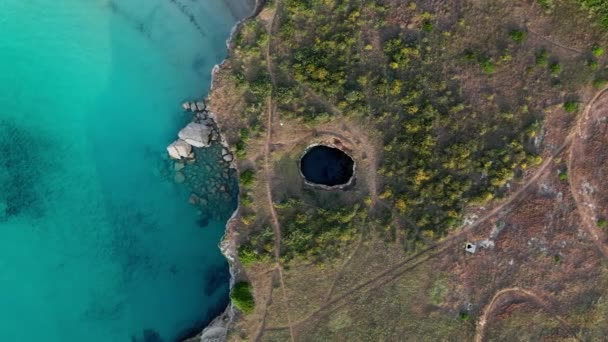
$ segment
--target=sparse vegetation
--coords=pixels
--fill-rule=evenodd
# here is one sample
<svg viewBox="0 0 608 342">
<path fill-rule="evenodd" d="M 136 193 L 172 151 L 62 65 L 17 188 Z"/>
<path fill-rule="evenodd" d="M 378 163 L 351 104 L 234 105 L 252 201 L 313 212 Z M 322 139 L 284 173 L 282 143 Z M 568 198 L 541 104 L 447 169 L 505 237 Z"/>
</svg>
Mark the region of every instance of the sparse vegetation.
<svg viewBox="0 0 608 342">
<path fill-rule="evenodd" d="M 604 228 L 608 227 L 608 220 L 604 219 L 606 218 L 601 218 L 596 221 L 596 223 L 597 227 L 599 228 L 606 229 Z"/>
</svg>

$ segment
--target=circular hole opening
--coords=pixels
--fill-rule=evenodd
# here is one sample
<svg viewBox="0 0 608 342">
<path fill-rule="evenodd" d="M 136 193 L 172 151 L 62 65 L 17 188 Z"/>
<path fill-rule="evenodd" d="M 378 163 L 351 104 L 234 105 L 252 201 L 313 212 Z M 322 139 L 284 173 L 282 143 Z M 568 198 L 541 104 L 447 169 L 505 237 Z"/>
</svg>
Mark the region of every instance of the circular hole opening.
<svg viewBox="0 0 608 342">
<path fill-rule="evenodd" d="M 315 145 L 307 150 L 300 160 L 300 171 L 307 182 L 314 184 L 318 184 L 331 187 L 349 184 L 354 174 L 354 160 L 345 152 L 337 148 L 324 145 Z"/>
</svg>

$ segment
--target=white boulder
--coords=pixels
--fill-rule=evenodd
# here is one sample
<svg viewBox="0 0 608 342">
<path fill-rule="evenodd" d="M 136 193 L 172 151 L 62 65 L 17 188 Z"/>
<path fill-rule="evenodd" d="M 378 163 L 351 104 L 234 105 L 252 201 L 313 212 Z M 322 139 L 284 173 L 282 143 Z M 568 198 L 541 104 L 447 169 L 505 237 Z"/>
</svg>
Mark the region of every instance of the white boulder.
<svg viewBox="0 0 608 342">
<path fill-rule="evenodd" d="M 179 139 L 174 142 L 167 147 L 168 154 L 173 159 L 179 160 L 183 158 L 189 158 L 192 151 L 192 146 L 184 140 Z"/>
<path fill-rule="evenodd" d="M 178 133 L 179 138 L 194 147 L 205 147 L 209 146 L 210 137 L 211 133 L 211 128 L 205 125 L 197 123 L 191 122 Z"/>
<path fill-rule="evenodd" d="M 198 110 L 199 111 L 201 112 L 205 110 L 206 108 L 205 103 L 201 101 L 197 102 L 196 101 L 196 106 Z"/>
</svg>

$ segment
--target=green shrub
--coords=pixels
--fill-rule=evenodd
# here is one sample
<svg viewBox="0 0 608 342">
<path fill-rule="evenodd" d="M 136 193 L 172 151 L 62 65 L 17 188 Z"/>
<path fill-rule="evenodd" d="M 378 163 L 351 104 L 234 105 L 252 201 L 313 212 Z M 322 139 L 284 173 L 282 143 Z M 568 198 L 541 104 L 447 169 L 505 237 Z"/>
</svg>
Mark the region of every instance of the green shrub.
<svg viewBox="0 0 608 342">
<path fill-rule="evenodd" d="M 587 62 L 588 67 L 592 70 L 597 70 L 599 65 L 597 61 L 593 59 L 589 59 Z"/>
<path fill-rule="evenodd" d="M 426 22 L 425 20 L 422 26 L 422 29 L 427 32 L 431 32 L 433 29 L 433 23 L 430 21 L 426 20 Z"/>
<path fill-rule="evenodd" d="M 601 47 L 597 45 L 592 48 L 592 53 L 595 57 L 599 57 L 603 56 L 605 52 L 604 48 Z"/>
<path fill-rule="evenodd" d="M 509 31 L 509 37 L 514 41 L 518 43 L 522 42 L 526 39 L 527 35 L 527 33 L 521 30 L 514 29 L 514 30 Z"/>
<path fill-rule="evenodd" d="M 469 312 L 465 311 L 461 311 L 459 314 L 459 316 L 460 320 L 465 321 L 469 321 L 470 317 L 470 316 Z"/>
<path fill-rule="evenodd" d="M 486 59 L 485 59 L 480 62 L 480 65 L 484 73 L 488 74 L 492 74 L 496 71 L 496 67 L 493 61 L 489 58 L 488 58 Z"/>
<path fill-rule="evenodd" d="M 267 253 L 260 253 L 252 248 L 251 246 L 247 245 L 241 245 L 238 250 L 238 258 L 240 262 L 244 265 L 250 265 L 254 263 L 263 262 L 267 262 L 271 260 L 271 255 Z"/>
<path fill-rule="evenodd" d="M 566 101 L 563 106 L 565 110 L 569 113 L 574 113 L 578 111 L 579 107 L 579 106 L 578 102 L 574 101 Z"/>
<path fill-rule="evenodd" d="M 559 179 L 562 181 L 567 181 L 568 179 L 568 175 L 567 171 L 560 171 L 559 174 Z"/>
<path fill-rule="evenodd" d="M 541 50 L 536 56 L 535 64 L 538 66 L 543 66 L 547 65 L 548 58 L 548 54 L 546 50 Z"/>
<path fill-rule="evenodd" d="M 230 295 L 233 304 L 241 311 L 246 314 L 252 313 L 255 306 L 254 298 L 251 290 L 251 286 L 248 282 L 242 281 L 235 284 Z"/>
<path fill-rule="evenodd" d="M 561 68 L 561 64 L 560 64 L 556 62 L 555 63 L 551 63 L 551 64 L 549 67 L 549 68 L 551 75 L 556 76 L 560 74 L 562 69 Z"/>
<path fill-rule="evenodd" d="M 241 172 L 240 177 L 239 175 L 240 182 L 242 186 L 247 187 L 251 186 L 255 180 L 255 174 L 253 170 L 252 169 L 248 169 Z"/>
<path fill-rule="evenodd" d="M 244 159 L 246 155 L 246 143 L 244 140 L 240 140 L 236 143 L 235 148 L 236 156 L 240 159 Z"/>
<path fill-rule="evenodd" d="M 600 228 L 604 229 L 604 228 L 608 227 L 608 222 L 605 218 L 601 218 L 596 221 L 596 224 L 599 229 Z"/>
</svg>

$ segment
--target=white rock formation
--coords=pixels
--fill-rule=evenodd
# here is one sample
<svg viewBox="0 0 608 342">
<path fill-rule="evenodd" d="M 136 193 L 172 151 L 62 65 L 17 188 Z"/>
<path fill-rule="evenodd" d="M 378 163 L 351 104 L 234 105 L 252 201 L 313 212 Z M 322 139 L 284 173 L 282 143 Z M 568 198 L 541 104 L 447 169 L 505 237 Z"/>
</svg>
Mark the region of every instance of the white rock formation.
<svg viewBox="0 0 608 342">
<path fill-rule="evenodd" d="M 189 158 L 192 151 L 192 146 L 184 140 L 178 139 L 167 147 L 168 152 L 170 157 L 177 160 L 181 160 L 183 158 Z"/>
<path fill-rule="evenodd" d="M 206 108 L 204 102 L 200 101 L 198 102 L 196 102 L 196 106 L 198 110 L 199 111 L 201 112 L 205 110 Z"/>
<path fill-rule="evenodd" d="M 211 128 L 205 125 L 197 123 L 190 123 L 180 131 L 178 135 L 180 139 L 195 147 L 205 147 L 209 146 L 210 137 L 211 133 Z"/>
</svg>

